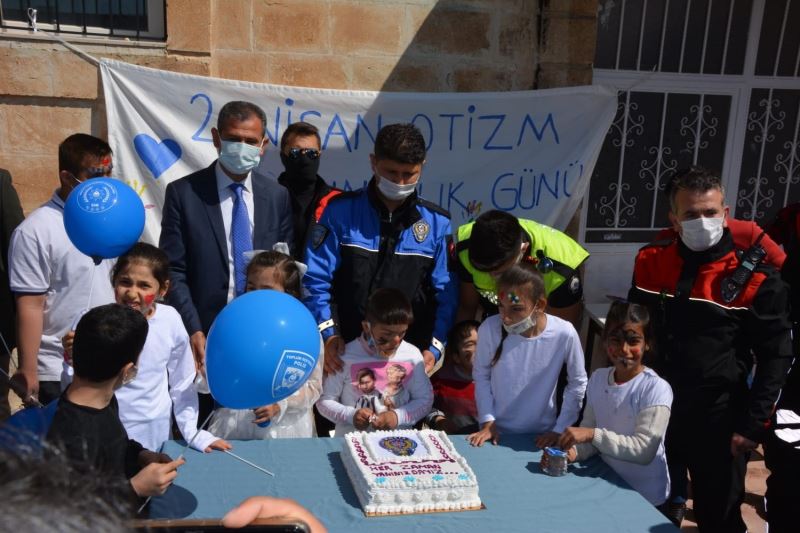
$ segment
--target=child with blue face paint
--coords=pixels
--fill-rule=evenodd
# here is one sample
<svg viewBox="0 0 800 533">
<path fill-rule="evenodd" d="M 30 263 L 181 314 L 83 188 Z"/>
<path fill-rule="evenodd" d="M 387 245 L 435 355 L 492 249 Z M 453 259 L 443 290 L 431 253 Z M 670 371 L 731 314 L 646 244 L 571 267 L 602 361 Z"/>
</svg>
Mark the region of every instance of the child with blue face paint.
<svg viewBox="0 0 800 533">
<path fill-rule="evenodd" d="M 520 263 L 503 272 L 497 281 L 499 314 L 488 318 L 479 328 L 477 351 L 473 365 L 473 375 L 480 430 L 468 437 L 473 446 L 480 446 L 487 441 L 497 444 L 502 433 L 531 433 L 537 435 L 536 445 L 541 448 L 555 444 L 561 432 L 576 421 L 581 407 L 587 380 L 579 336 L 570 322 L 545 313 L 547 302 L 543 277 L 532 264 Z M 559 413 L 556 400 L 558 378 L 564 365 L 568 376 Z"/>
</svg>

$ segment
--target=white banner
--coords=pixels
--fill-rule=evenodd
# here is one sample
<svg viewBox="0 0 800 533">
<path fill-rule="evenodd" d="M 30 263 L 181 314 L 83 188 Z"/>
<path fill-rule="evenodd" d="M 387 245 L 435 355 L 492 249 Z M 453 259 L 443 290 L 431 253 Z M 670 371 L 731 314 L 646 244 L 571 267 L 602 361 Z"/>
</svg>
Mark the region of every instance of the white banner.
<svg viewBox="0 0 800 533">
<path fill-rule="evenodd" d="M 586 192 L 592 171 L 618 103 L 615 91 L 604 87 L 590 86 L 534 91 L 487 93 L 391 93 L 304 88 L 225 80 L 158 70 L 103 59 L 101 65 L 110 144 L 114 152 L 114 175 L 135 187 L 147 207 L 146 241 L 156 242 L 160 232 L 161 208 L 167 183 L 207 166 L 217 157 L 210 134 L 220 108 L 231 99 L 251 101 L 265 109 L 270 146 L 258 170 L 276 179 L 282 168 L 275 145 L 289 123 L 306 120 L 319 128 L 322 140 L 321 176 L 335 186 L 350 189 L 362 187 L 371 176 L 368 154 L 372 153 L 374 138 L 381 126 L 398 122 L 413 122 L 427 141 L 428 153 L 419 189 L 422 196 L 450 211 L 454 228 L 490 209 L 501 209 L 563 230 Z"/>
</svg>

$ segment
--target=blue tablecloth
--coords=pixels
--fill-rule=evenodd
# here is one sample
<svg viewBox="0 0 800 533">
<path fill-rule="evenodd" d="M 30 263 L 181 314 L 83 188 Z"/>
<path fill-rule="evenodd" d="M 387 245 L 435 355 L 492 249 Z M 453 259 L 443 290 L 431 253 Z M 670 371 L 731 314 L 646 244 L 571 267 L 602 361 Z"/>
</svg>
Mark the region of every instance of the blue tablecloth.
<svg viewBox="0 0 800 533">
<path fill-rule="evenodd" d="M 267 495 L 293 498 L 313 512 L 332 531 L 426 532 L 557 532 L 637 532 L 664 533 L 678 531 L 670 522 L 623 481 L 599 457 L 580 465 L 571 465 L 567 476 L 554 478 L 543 473 L 538 465 L 542 452 L 533 450 L 533 437 L 506 435 L 499 446 L 470 447 L 463 436 L 451 437 L 457 449 L 467 460 L 478 478 L 480 494 L 486 510 L 384 517 L 365 517 L 340 458 L 343 440 L 338 438 L 286 439 L 233 442 L 235 453 L 275 473 L 273 478 L 221 452 L 204 454 L 188 449 L 177 479 L 164 496 L 152 499 L 150 518 L 219 518 L 245 498 L 254 495 Z M 165 453 L 177 458 L 183 448 L 179 442 L 167 442 L 164 447 Z"/>
</svg>

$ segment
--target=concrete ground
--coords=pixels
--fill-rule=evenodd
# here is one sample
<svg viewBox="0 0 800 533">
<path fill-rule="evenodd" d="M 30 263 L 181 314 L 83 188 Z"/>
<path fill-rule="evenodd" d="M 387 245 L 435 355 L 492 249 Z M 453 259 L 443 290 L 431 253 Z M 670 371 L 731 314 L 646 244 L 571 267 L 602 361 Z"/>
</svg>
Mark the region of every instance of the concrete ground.
<svg viewBox="0 0 800 533">
<path fill-rule="evenodd" d="M 766 490 L 766 480 L 770 472 L 765 466 L 761 446 L 757 451 L 752 454 L 749 462 L 746 477 L 745 500 L 742 506 L 742 515 L 750 533 L 758 533 L 766 531 L 764 504 L 763 498 Z M 687 512 L 686 518 L 682 524 L 681 531 L 695 532 L 699 531 L 693 519 L 693 515 L 691 509 Z M 688 505 L 690 509 L 693 501 L 689 500 Z"/>
</svg>

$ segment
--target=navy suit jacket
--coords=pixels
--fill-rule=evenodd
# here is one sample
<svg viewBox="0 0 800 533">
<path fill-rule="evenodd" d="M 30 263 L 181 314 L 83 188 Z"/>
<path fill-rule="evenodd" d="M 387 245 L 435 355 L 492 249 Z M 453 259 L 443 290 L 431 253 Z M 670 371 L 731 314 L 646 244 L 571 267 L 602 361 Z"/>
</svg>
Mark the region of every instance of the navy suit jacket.
<svg viewBox="0 0 800 533">
<path fill-rule="evenodd" d="M 226 304 L 229 286 L 228 250 L 215 174 L 216 160 L 211 166 L 175 181 L 167 186 L 162 218 L 162 227 L 159 245 L 169 257 L 171 285 L 167 295 L 167 302 L 178 310 L 190 335 L 199 331 L 207 333 L 216 316 Z M 290 199 L 286 189 L 268 177 L 254 172 L 252 178 L 254 213 L 253 249 L 270 250 L 275 242 L 293 243 L 292 214 Z"/>
</svg>

